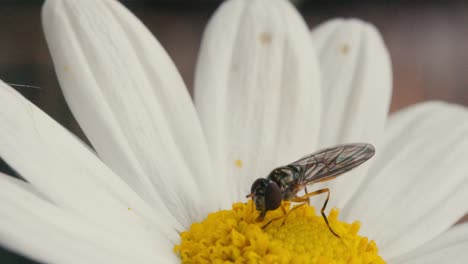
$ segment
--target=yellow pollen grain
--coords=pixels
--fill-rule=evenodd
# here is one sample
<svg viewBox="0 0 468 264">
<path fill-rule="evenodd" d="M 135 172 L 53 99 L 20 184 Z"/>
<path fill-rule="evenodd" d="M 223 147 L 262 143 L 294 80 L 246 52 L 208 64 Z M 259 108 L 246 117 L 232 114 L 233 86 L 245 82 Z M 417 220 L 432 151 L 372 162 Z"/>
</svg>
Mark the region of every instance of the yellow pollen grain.
<svg viewBox="0 0 468 264">
<path fill-rule="evenodd" d="M 67 72 L 69 71 L 69 66 L 68 65 L 64 65 L 63 68 L 64 71 Z"/>
<path fill-rule="evenodd" d="M 235 163 L 234 163 L 236 167 L 241 168 L 243 167 L 243 161 L 239 159 L 235 160 Z"/>
<path fill-rule="evenodd" d="M 267 32 L 262 32 L 260 35 L 260 42 L 263 44 L 267 44 L 271 43 L 272 39 L 272 37 L 271 33 Z"/>
<path fill-rule="evenodd" d="M 316 214 L 314 207 L 306 205 L 291 211 L 286 219 L 281 209 L 269 212 L 263 222 L 257 223 L 255 220 L 258 215 L 254 208 L 251 200 L 247 203 L 234 203 L 231 210 L 224 210 L 209 214 L 206 219 L 199 223 L 193 223 L 189 230 L 181 233 L 181 244 L 174 246 L 174 251 L 180 258 L 182 263 L 318 263 L 322 264 L 333 263 L 371 263 L 375 264 L 386 263 L 378 254 L 378 248 L 374 241 L 370 241 L 366 238 L 358 235 L 360 226 L 359 222 L 347 223 L 338 220 L 338 209 L 332 209 L 328 217 L 331 226 L 342 238 L 337 238 L 330 232 L 321 215 Z M 284 206 L 290 211 L 290 203 L 283 202 Z M 270 220 L 280 218 L 270 223 L 267 227 L 263 228 Z"/>
<path fill-rule="evenodd" d="M 340 49 L 341 53 L 344 54 L 348 54 L 350 48 L 348 44 L 343 44 Z"/>
<path fill-rule="evenodd" d="M 128 206 L 128 211 L 131 211 L 133 209 L 129 207 Z"/>
</svg>

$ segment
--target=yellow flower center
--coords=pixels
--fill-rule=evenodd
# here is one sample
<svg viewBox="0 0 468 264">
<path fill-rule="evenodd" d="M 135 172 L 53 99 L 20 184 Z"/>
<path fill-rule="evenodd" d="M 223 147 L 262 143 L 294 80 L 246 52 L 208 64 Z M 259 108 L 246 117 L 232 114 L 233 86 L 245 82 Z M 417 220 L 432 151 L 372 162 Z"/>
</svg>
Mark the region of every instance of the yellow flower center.
<svg viewBox="0 0 468 264">
<path fill-rule="evenodd" d="M 207 218 L 200 223 L 194 223 L 188 231 L 181 233 L 181 244 L 174 247 L 174 251 L 179 255 L 183 263 L 324 263 L 385 263 L 378 253 L 378 249 L 374 241 L 370 241 L 366 238 L 358 235 L 360 223 L 356 222 L 349 224 L 338 220 L 338 209 L 332 209 L 328 217 L 330 225 L 340 238 L 333 235 L 328 228 L 321 215 L 316 215 L 314 207 L 306 204 L 298 207 L 290 207 L 290 202 L 282 202 L 287 212 L 286 216 L 281 208 L 268 212 L 263 222 L 255 222 L 258 215 L 251 200 L 247 203 L 234 203 L 231 210 L 224 210 L 209 214 Z"/>
</svg>

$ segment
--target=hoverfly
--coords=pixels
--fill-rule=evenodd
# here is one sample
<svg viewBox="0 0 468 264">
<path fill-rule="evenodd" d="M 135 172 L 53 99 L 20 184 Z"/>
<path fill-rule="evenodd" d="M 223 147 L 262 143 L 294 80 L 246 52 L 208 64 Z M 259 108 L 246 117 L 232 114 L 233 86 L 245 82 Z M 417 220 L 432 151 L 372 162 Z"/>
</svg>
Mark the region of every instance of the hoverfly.
<svg viewBox="0 0 468 264">
<path fill-rule="evenodd" d="M 251 191 L 247 198 L 252 198 L 255 205 L 256 210 L 261 212 L 256 221 L 262 221 L 268 211 L 277 209 L 281 205 L 281 201 L 289 201 L 310 204 L 310 197 L 316 195 L 323 193 L 327 193 L 326 199 L 321 209 L 321 213 L 329 229 L 335 236 L 339 237 L 330 226 L 327 218 L 324 212 L 330 196 L 330 190 L 326 188 L 314 191 L 309 193 L 306 185 L 331 180 L 348 171 L 360 165 L 372 157 L 375 152 L 374 148 L 371 144 L 361 143 L 350 143 L 324 149 L 312 154 L 307 155 L 296 161 L 288 165 L 276 168 L 269 174 L 267 178 L 260 178 L 254 181 L 251 187 Z M 301 196 L 296 195 L 303 189 L 305 190 L 305 195 Z M 277 219 L 273 219 L 263 227 L 264 228 L 272 222 Z M 282 207 L 284 212 L 287 218 L 286 210 Z"/>
</svg>

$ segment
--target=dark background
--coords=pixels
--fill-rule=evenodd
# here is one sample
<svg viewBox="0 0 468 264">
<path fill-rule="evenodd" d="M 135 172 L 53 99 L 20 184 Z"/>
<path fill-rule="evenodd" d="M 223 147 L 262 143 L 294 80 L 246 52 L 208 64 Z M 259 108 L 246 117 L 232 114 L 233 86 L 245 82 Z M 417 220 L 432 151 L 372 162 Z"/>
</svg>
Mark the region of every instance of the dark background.
<svg viewBox="0 0 468 264">
<path fill-rule="evenodd" d="M 428 100 L 442 100 L 468 106 L 468 5 L 461 1 L 341 1 L 337 0 L 309 1 L 295 1 L 310 27 L 333 17 L 356 17 L 373 23 L 380 31 L 390 52 L 393 65 L 394 85 L 391 107 L 392 112 L 409 105 Z M 42 88 L 17 88 L 21 93 L 60 123 L 86 141 L 86 139 L 67 107 L 58 84 L 42 31 L 40 17 L 40 9 L 43 1 L 0 0 L 0 78 L 6 82 L 38 86 Z M 203 29 L 209 18 L 221 1 L 209 0 L 172 0 L 160 1 L 131 0 L 122 2 L 140 18 L 164 46 L 178 68 L 191 91 L 194 69 Z M 35 263 L 6 250 L 0 249 L 0 263 Z M 0 171 L 15 174 L 0 159 Z"/>
</svg>

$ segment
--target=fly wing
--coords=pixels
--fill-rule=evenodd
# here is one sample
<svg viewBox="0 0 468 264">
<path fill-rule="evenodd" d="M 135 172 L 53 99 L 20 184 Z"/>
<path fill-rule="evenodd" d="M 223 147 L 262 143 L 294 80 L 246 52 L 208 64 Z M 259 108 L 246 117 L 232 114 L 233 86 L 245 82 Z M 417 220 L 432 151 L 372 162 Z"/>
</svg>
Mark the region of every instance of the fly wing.
<svg viewBox="0 0 468 264">
<path fill-rule="evenodd" d="M 345 144 L 321 150 L 315 153 L 306 156 L 289 165 L 299 167 L 302 172 L 299 182 L 304 185 L 316 182 L 329 180 L 342 174 L 358 166 L 368 160 L 374 155 L 375 151 L 374 147 L 370 144 L 362 143 L 351 143 L 349 144 Z"/>
</svg>

